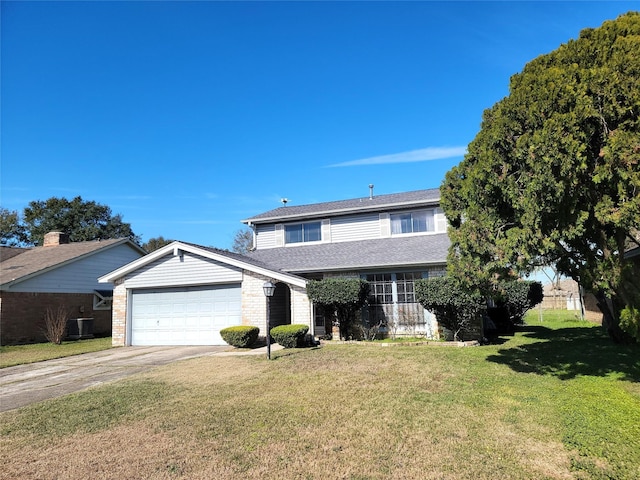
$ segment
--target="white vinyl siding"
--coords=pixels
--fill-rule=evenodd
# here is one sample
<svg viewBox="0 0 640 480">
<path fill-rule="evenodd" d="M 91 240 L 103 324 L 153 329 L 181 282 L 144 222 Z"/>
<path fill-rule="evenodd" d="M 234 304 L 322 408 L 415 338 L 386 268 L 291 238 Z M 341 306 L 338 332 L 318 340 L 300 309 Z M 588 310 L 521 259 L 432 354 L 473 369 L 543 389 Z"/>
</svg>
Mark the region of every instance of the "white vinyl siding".
<svg viewBox="0 0 640 480">
<path fill-rule="evenodd" d="M 134 290 L 131 297 L 131 345 L 226 345 L 219 333 L 222 328 L 241 324 L 241 289 L 239 284 L 216 286 L 171 288 L 144 290 Z"/>
<path fill-rule="evenodd" d="M 226 265 L 216 261 L 188 253 L 182 252 L 182 255 L 167 255 L 141 268 L 125 279 L 125 287 L 130 288 L 161 287 L 183 285 L 215 284 L 237 282 L 242 282 L 242 270 L 237 267 Z"/>
<path fill-rule="evenodd" d="M 127 245 L 117 245 L 117 246 L 100 251 L 71 263 L 59 267 L 19 283 L 11 287 L 11 291 L 20 292 L 51 293 L 91 293 L 95 290 L 104 290 L 109 288 L 103 283 L 98 283 L 97 278 L 140 258 L 141 253 Z"/>
<path fill-rule="evenodd" d="M 399 224 L 397 219 L 399 215 L 408 215 L 417 214 L 427 218 L 423 218 L 418 230 L 414 229 L 414 222 L 410 221 L 412 231 L 400 234 L 419 235 L 427 235 L 435 233 L 444 233 L 447 229 L 447 221 L 441 208 L 423 208 L 399 213 L 377 212 L 339 216 L 321 220 L 321 242 L 326 243 L 335 243 L 392 237 L 392 219 L 396 219 L 396 230 Z M 288 245 L 304 245 L 307 241 L 301 241 L 294 243 L 285 242 L 285 230 L 288 224 L 278 223 L 279 224 L 258 225 L 256 229 L 257 239 L 256 249 L 261 249 L 281 247 Z M 289 225 L 298 225 L 316 222 L 298 222 Z M 422 223 L 426 231 L 420 230 Z M 397 231 L 393 231 L 393 235 L 398 235 Z"/>
<path fill-rule="evenodd" d="M 340 242 L 380 238 L 379 215 L 376 213 L 364 215 L 357 215 L 338 217 L 331 219 L 331 242 Z"/>
<path fill-rule="evenodd" d="M 275 225 L 271 224 L 269 225 L 258 225 L 256 228 L 256 249 L 270 248 L 274 248 L 276 245 L 276 232 Z"/>
</svg>

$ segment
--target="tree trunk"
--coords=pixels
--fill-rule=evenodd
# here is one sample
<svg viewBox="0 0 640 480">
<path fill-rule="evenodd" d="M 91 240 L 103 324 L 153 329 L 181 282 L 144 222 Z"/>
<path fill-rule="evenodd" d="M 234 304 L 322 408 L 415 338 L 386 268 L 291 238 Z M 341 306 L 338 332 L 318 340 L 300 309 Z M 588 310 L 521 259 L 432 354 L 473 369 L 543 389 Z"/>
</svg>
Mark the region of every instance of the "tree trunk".
<svg viewBox="0 0 640 480">
<path fill-rule="evenodd" d="M 623 344 L 628 344 L 633 343 L 633 338 L 621 329 L 620 324 L 620 314 L 621 308 L 617 307 L 616 302 L 602 292 L 595 293 L 598 305 L 603 314 L 603 319 L 602 324 L 612 340 L 616 343 Z"/>
</svg>

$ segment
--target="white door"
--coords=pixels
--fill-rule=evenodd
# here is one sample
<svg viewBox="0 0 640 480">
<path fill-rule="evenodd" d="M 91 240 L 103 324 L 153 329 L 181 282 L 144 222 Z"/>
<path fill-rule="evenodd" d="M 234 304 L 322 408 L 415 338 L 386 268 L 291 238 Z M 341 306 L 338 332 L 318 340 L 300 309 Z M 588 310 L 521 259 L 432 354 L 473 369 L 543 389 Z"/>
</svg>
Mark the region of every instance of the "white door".
<svg viewBox="0 0 640 480">
<path fill-rule="evenodd" d="M 241 289 L 239 284 L 213 286 L 149 289 L 141 290 L 134 290 L 132 294 L 131 325 L 131 345 L 226 345 L 219 333 L 220 329 L 241 324 Z"/>
</svg>

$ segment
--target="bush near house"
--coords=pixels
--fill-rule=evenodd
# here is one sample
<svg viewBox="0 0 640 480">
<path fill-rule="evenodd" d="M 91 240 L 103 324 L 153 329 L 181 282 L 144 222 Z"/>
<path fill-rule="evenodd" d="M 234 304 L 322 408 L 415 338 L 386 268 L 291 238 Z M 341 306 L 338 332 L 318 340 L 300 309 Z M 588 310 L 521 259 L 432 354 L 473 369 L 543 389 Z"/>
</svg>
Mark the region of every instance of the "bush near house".
<svg viewBox="0 0 640 480">
<path fill-rule="evenodd" d="M 435 278 L 417 280 L 414 287 L 416 300 L 426 309 L 435 314 L 440 325 L 452 332 L 454 341 L 465 340 L 480 336 L 481 315 L 486 308 L 486 300 L 478 293 L 472 292 L 465 288 L 455 279 L 451 277 L 437 277 Z"/>
<path fill-rule="evenodd" d="M 272 328 L 270 331 L 271 336 L 275 342 L 286 348 L 304 347 L 304 340 L 309 328 L 307 325 L 295 324 L 290 325 L 283 325 Z"/>
<path fill-rule="evenodd" d="M 220 334 L 223 340 L 230 345 L 239 348 L 244 348 L 249 347 L 256 342 L 259 334 L 259 328 L 254 326 L 233 326 L 220 330 Z"/>
<path fill-rule="evenodd" d="M 357 315 L 355 314 L 366 304 L 369 293 L 369 283 L 361 279 L 341 278 L 328 278 L 317 281 L 310 281 L 307 286 L 307 293 L 310 299 L 314 304 L 322 306 L 327 311 L 331 311 L 334 313 L 335 323 L 339 326 L 341 338 L 346 339 L 352 336 L 354 332 Z"/>
<path fill-rule="evenodd" d="M 487 313 L 493 324 L 494 329 L 485 329 L 488 336 L 495 334 L 512 334 L 515 330 L 515 325 L 522 325 L 524 317 L 527 311 L 541 303 L 544 297 L 542 284 L 537 281 L 511 280 L 499 281 L 492 295 L 495 306 L 487 309 Z"/>
</svg>

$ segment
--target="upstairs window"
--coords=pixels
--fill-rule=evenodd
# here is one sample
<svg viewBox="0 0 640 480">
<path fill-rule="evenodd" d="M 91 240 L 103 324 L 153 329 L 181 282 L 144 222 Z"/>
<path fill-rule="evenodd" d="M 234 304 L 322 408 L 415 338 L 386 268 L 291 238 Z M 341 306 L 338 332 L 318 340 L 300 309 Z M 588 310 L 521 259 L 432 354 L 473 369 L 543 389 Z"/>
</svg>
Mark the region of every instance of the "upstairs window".
<svg viewBox="0 0 640 480">
<path fill-rule="evenodd" d="M 309 223 L 305 223 L 289 225 L 285 225 L 285 244 L 321 241 L 321 222 L 311 222 Z"/>
<path fill-rule="evenodd" d="M 420 211 L 408 212 L 390 215 L 391 225 L 391 231 L 392 235 L 400 234 L 424 232 L 430 232 L 434 231 L 434 214 L 433 210 L 424 210 Z"/>
</svg>

